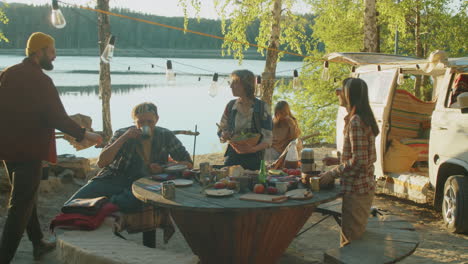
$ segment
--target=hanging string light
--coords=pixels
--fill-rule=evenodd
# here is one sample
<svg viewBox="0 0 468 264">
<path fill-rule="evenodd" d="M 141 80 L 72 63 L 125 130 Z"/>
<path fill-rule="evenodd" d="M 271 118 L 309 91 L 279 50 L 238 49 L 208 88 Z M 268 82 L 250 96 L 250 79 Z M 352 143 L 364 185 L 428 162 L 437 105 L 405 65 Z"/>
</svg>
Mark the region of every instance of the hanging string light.
<svg viewBox="0 0 468 264">
<path fill-rule="evenodd" d="M 51 21 L 52 25 L 56 28 L 60 29 L 65 27 L 66 25 L 66 21 L 60 9 L 59 8 L 58 2 L 57 0 L 53 0 L 52 2 L 52 6 Z"/>
<path fill-rule="evenodd" d="M 355 73 L 356 69 L 357 68 L 353 65 L 351 69 L 351 72 L 354 73 Z"/>
<path fill-rule="evenodd" d="M 175 74 L 172 67 L 172 62 L 171 60 L 167 60 L 166 65 L 166 77 L 167 81 L 171 82 L 174 81 L 175 81 Z"/>
<path fill-rule="evenodd" d="M 401 68 L 399 68 L 399 72 L 397 82 L 398 85 L 402 85 L 404 82 L 404 78 L 403 69 Z"/>
<path fill-rule="evenodd" d="M 218 93 L 218 73 L 214 73 L 213 77 L 212 82 L 209 89 L 209 94 L 211 97 L 215 97 Z"/>
<path fill-rule="evenodd" d="M 151 68 L 154 68 L 154 64 L 151 64 Z"/>
<path fill-rule="evenodd" d="M 330 77 L 329 68 L 329 62 L 327 61 L 324 62 L 324 67 L 322 72 L 321 79 L 325 81 L 328 81 Z"/>
<path fill-rule="evenodd" d="M 129 67 L 128 65 L 128 71 L 132 70 L 131 69 L 130 65 Z"/>
<path fill-rule="evenodd" d="M 110 35 L 108 43 L 101 56 L 101 60 L 105 63 L 110 63 L 113 57 L 115 43 L 116 37 L 112 35 Z"/>
<path fill-rule="evenodd" d="M 298 75 L 298 71 L 295 69 L 293 72 L 293 89 L 300 89 L 301 87 L 301 83 Z"/>
<path fill-rule="evenodd" d="M 256 82 L 255 93 L 256 97 L 261 97 L 263 93 L 262 80 L 260 75 L 256 77 Z"/>
<path fill-rule="evenodd" d="M 377 65 L 377 69 L 379 72 L 382 71 L 381 65 Z"/>
</svg>

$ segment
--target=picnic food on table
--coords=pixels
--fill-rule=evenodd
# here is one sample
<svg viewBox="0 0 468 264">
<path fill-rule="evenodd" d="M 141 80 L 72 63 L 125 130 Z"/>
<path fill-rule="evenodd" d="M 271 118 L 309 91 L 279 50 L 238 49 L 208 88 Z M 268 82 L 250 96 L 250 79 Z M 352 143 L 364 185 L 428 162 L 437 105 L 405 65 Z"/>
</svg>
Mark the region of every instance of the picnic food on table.
<svg viewBox="0 0 468 264">
<path fill-rule="evenodd" d="M 232 190 L 237 188 L 237 186 L 236 182 L 232 181 L 231 181 L 227 183 L 227 188 Z"/>
<path fill-rule="evenodd" d="M 275 187 L 270 186 L 268 187 L 267 188 L 267 193 L 270 194 L 276 194 L 278 193 L 278 189 Z"/>
<path fill-rule="evenodd" d="M 217 189 L 221 189 L 226 188 L 226 183 L 222 182 L 218 182 L 214 184 L 214 188 Z"/>
<path fill-rule="evenodd" d="M 264 185 L 262 184 L 255 184 L 253 191 L 256 193 L 260 194 L 264 193 L 265 189 Z"/>
</svg>

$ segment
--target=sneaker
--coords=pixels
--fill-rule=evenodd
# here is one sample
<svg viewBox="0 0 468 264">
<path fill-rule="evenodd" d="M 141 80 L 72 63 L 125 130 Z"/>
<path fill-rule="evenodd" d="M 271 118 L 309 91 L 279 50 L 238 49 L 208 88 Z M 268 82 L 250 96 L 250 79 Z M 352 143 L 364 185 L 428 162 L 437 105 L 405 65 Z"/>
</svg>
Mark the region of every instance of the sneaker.
<svg viewBox="0 0 468 264">
<path fill-rule="evenodd" d="M 45 254 L 55 249 L 56 245 L 56 243 L 54 242 L 46 242 L 43 240 L 41 240 L 39 244 L 35 245 L 33 245 L 33 254 L 34 260 L 40 260 L 41 257 Z"/>
</svg>

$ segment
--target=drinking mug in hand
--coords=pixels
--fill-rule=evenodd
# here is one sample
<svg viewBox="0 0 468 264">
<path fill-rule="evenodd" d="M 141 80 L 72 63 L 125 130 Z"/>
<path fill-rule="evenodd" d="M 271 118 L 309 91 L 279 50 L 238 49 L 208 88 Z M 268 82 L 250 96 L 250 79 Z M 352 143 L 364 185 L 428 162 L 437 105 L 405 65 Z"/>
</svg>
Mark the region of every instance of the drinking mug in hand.
<svg viewBox="0 0 468 264">
<path fill-rule="evenodd" d="M 149 138 L 151 135 L 151 130 L 149 126 L 144 126 L 141 128 L 142 132 L 142 138 L 145 139 Z"/>
</svg>

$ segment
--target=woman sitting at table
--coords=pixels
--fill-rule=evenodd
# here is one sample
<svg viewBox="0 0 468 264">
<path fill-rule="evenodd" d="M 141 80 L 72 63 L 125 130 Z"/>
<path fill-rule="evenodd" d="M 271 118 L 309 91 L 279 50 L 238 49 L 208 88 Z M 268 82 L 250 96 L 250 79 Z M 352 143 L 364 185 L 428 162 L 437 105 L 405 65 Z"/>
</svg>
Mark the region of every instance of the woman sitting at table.
<svg viewBox="0 0 468 264">
<path fill-rule="evenodd" d="M 257 170 L 260 168 L 260 162 L 264 157 L 264 150 L 271 145 L 272 139 L 272 120 L 269 106 L 264 102 L 254 97 L 255 85 L 255 76 L 250 70 L 236 70 L 231 75 L 230 87 L 233 95 L 238 98 L 230 101 L 227 105 L 221 119 L 218 132 L 221 142 L 228 142 L 229 144 L 225 153 L 225 160 L 224 165 L 228 166 L 235 165 L 241 165 L 244 169 Z M 254 144 L 248 145 L 238 144 L 230 140 L 233 137 L 246 132 L 261 134 L 259 141 Z"/>
<path fill-rule="evenodd" d="M 286 101 L 279 101 L 276 105 L 274 110 L 273 127 L 273 133 L 272 146 L 266 150 L 266 155 L 267 159 L 274 160 L 278 159 L 281 154 L 292 140 L 297 139 L 301 133 L 297 120 L 291 112 L 289 105 Z"/>
</svg>

